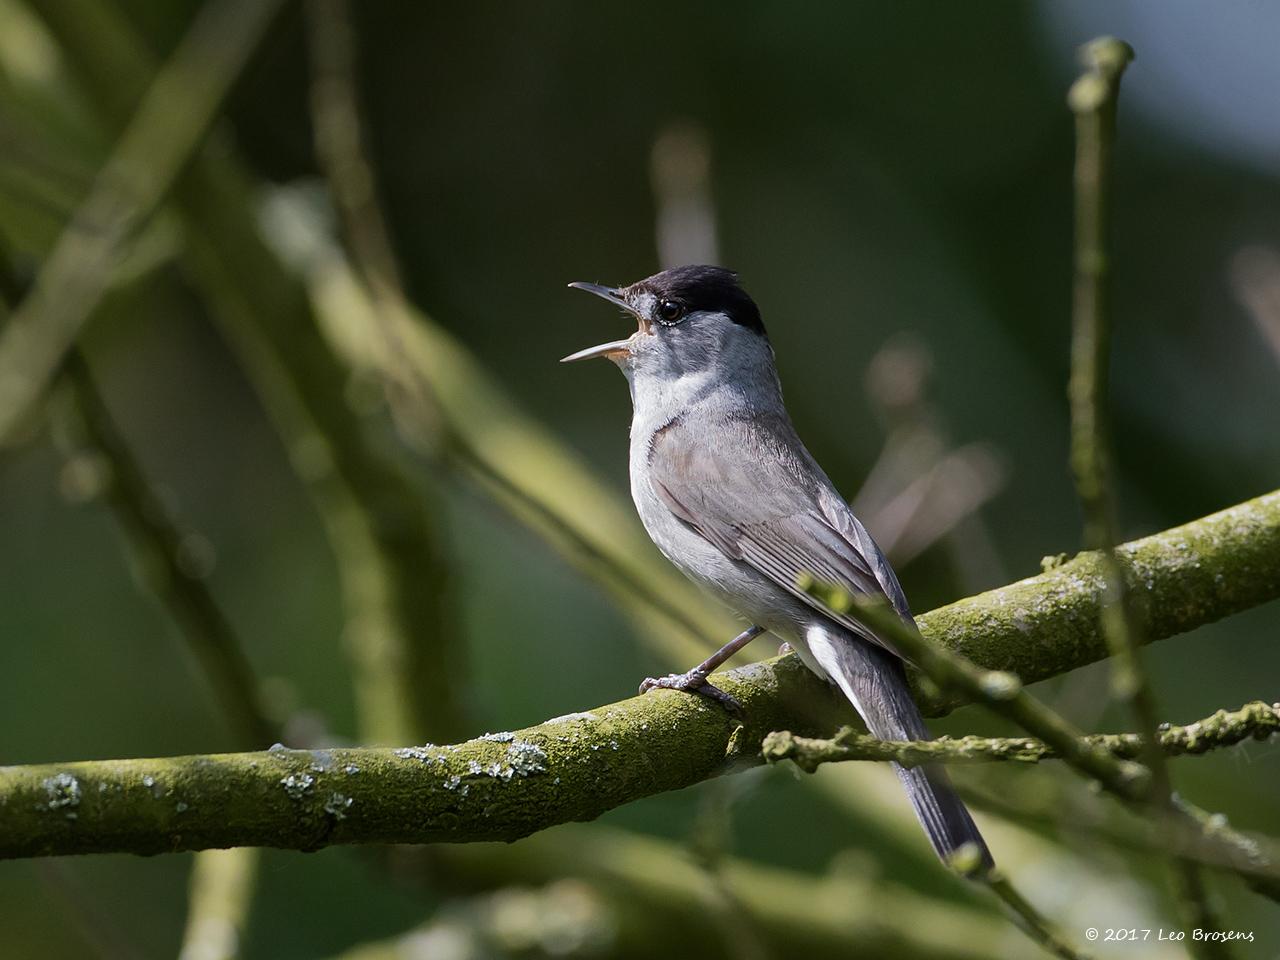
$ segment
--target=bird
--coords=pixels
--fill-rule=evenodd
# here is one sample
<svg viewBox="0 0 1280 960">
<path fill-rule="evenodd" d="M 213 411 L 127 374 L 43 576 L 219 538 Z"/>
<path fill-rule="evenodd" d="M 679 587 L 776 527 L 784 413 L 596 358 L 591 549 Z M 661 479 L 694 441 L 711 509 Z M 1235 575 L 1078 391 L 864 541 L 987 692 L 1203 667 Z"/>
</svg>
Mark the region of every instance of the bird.
<svg viewBox="0 0 1280 960">
<path fill-rule="evenodd" d="M 923 740 L 931 737 L 909 689 L 904 660 L 891 643 L 802 588 L 805 581 L 829 583 L 851 594 L 885 598 L 903 620 L 914 625 L 906 597 L 891 564 L 798 436 L 785 406 L 772 347 L 759 309 L 734 272 L 720 266 L 690 265 L 668 269 L 621 288 L 576 281 L 568 286 L 594 294 L 629 313 L 639 324 L 633 335 L 564 356 L 562 363 L 605 357 L 621 368 L 629 385 L 633 408 L 629 448 L 630 491 L 644 528 L 665 559 L 751 625 L 703 663 L 685 673 L 644 680 L 640 692 L 664 687 L 704 695 L 732 710 L 740 709 L 735 700 L 708 680 L 709 673 L 758 635 L 768 630 L 791 647 L 808 669 L 839 688 L 877 739 Z M 893 765 L 933 850 L 945 864 L 994 865 L 990 850 L 941 765 L 904 766 Z"/>
</svg>

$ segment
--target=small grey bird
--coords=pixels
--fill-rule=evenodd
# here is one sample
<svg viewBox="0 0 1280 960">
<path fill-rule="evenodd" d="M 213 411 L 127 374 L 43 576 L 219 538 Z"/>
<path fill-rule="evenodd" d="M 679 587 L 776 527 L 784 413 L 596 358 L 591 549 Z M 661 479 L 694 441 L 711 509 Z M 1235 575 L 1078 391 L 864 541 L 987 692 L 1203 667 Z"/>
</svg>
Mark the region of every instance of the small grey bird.
<svg viewBox="0 0 1280 960">
<path fill-rule="evenodd" d="M 886 740 L 928 740 L 929 733 L 908 688 L 903 661 L 891 645 L 854 620 L 828 607 L 797 587 L 801 573 L 858 594 L 885 595 L 902 618 L 912 621 L 905 595 L 890 564 L 796 434 L 785 407 L 770 345 L 758 308 L 729 269 L 699 265 L 670 269 L 621 289 L 580 282 L 569 285 L 596 294 L 635 316 L 640 327 L 629 338 L 599 345 L 564 358 L 564 362 L 607 356 L 621 368 L 629 383 L 634 408 L 630 444 L 630 488 L 642 522 L 658 549 L 682 572 L 753 625 L 713 656 L 686 674 L 646 680 L 641 690 L 664 687 L 705 694 L 734 709 L 733 699 L 707 682 L 708 674 L 766 629 L 790 644 L 810 670 L 842 689 L 873 735 Z M 937 854 L 945 862 L 965 843 L 975 844 L 985 865 L 993 862 L 985 843 L 941 766 L 894 767 Z"/>
</svg>

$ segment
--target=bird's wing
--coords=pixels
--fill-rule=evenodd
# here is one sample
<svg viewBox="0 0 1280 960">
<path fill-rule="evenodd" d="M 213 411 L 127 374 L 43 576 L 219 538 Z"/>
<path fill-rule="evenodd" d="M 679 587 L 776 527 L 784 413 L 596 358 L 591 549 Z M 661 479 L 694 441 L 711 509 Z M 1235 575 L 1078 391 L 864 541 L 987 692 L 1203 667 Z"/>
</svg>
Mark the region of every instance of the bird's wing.
<svg viewBox="0 0 1280 960">
<path fill-rule="evenodd" d="M 806 574 L 855 594 L 885 595 L 903 618 L 911 618 L 903 591 L 883 554 L 797 438 L 784 414 L 754 414 L 727 418 L 713 433 L 715 444 L 701 443 L 699 435 L 678 420 L 656 433 L 649 446 L 649 477 L 656 495 L 672 513 L 726 555 L 747 564 L 816 611 L 867 640 L 896 653 L 892 646 L 851 618 L 836 611 L 798 587 L 799 576 Z"/>
</svg>

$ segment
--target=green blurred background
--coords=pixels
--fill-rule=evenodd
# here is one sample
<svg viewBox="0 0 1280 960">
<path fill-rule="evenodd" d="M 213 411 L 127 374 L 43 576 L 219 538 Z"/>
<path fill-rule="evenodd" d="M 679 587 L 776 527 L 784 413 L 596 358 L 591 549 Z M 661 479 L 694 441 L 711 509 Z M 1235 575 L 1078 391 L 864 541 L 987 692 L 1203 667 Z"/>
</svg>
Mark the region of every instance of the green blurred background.
<svg viewBox="0 0 1280 960">
<path fill-rule="evenodd" d="M 951 447 L 979 444 L 993 496 L 899 569 L 917 611 L 1037 572 L 1041 556 L 1080 547 L 1080 517 L 1066 464 L 1072 129 L 1064 98 L 1078 44 L 1102 32 L 1123 36 L 1138 52 L 1122 89 L 1115 195 L 1114 433 L 1124 536 L 1166 528 L 1275 488 L 1280 472 L 1280 318 L 1251 295 L 1275 280 L 1280 246 L 1278 6 L 1098 3 L 871 4 L 355 4 L 365 134 L 399 263 L 413 303 L 461 340 L 514 397 L 625 497 L 628 394 L 608 364 L 560 368 L 559 356 L 625 332 L 625 324 L 566 281 L 631 282 L 658 269 L 653 147 L 664 135 L 705 150 L 720 254 L 762 306 L 797 429 L 840 487 L 853 498 L 896 423 L 872 360 L 927 369 L 923 419 Z M 83 342 L 112 409 L 150 472 L 217 556 L 209 582 L 269 688 L 342 740 L 357 737 L 336 569 L 323 527 L 245 374 L 158 230 L 155 256 L 94 315 Z M 55 424 L 0 459 L 0 763 L 213 752 L 233 748 L 232 734 L 164 612 L 135 585 L 109 510 L 70 498 Z M 603 592 L 474 488 L 415 460 L 416 477 L 434 489 L 447 534 L 451 594 L 468 663 L 462 691 L 475 733 L 521 726 L 630 695 L 640 677 L 667 669 Z M 644 801 L 605 816 L 606 823 L 687 843 L 712 810 L 730 809 L 732 853 L 818 875 L 842 852 L 844 867 L 964 905 L 975 901 L 946 879 L 908 828 L 889 842 L 877 827 L 779 768 Z M 0 864 L 0 920 L 6 957 L 169 957 L 182 936 L 190 855 Z M 110 139 L 24 3 L 0 2 L 0 164 L 5 170 L 0 236 L 19 268 L 37 265 L 64 214 L 22 180 L 32 163 L 71 182 L 96 168 Z M 458 892 L 397 877 L 352 850 L 265 855 L 245 956 L 325 957 L 426 921 Z M 304 16 L 289 5 L 236 85 L 226 111 L 235 144 L 263 189 L 316 184 Z M 1275 605 L 1155 646 L 1146 656 L 1164 716 L 1182 723 L 1252 699 L 1278 699 Z M 1010 872 L 1078 940 L 1103 889 L 1113 926 L 1173 921 L 1158 864 L 1098 846 L 1068 878 L 1038 854 Z M 1276 830 L 1280 751 L 1253 744 L 1174 764 L 1178 789 L 1239 827 Z M 1118 729 L 1128 721 L 1104 706 L 1106 670 L 1095 665 L 1037 690 L 1089 729 Z M 1231 927 L 1256 931 L 1241 955 L 1273 956 L 1280 947 L 1280 919 L 1235 882 L 1212 879 Z M 116 5 L 159 56 L 173 49 L 197 5 L 121 0 Z M 963 781 L 1012 798 L 1078 789 L 1061 770 L 967 770 Z M 1000 730 L 977 710 L 962 710 L 935 726 L 948 732 Z M 66 111 L 33 118 L 27 88 L 53 89 Z M 1008 955 L 1031 953 L 1015 935 Z"/>
</svg>

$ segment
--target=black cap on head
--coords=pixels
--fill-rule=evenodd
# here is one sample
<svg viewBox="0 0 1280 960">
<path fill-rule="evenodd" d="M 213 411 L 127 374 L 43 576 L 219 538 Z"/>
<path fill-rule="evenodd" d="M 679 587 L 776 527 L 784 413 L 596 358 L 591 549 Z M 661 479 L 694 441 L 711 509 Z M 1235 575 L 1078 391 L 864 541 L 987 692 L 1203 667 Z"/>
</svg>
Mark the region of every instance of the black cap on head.
<svg viewBox="0 0 1280 960">
<path fill-rule="evenodd" d="M 707 265 L 690 265 L 666 270 L 633 284 L 632 289 L 645 289 L 661 299 L 669 299 L 682 304 L 688 312 L 703 310 L 725 313 L 734 322 L 762 336 L 766 335 L 759 309 L 750 296 L 741 287 L 736 273 L 722 267 Z"/>
</svg>

